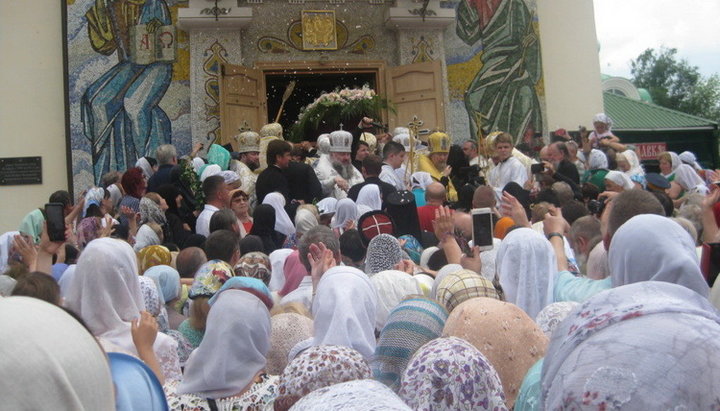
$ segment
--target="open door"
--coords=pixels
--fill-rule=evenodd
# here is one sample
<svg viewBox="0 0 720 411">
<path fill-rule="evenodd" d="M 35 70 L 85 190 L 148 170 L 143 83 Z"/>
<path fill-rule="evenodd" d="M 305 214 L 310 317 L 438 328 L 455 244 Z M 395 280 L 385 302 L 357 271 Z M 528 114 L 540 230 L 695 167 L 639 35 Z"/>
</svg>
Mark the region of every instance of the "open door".
<svg viewBox="0 0 720 411">
<path fill-rule="evenodd" d="M 406 127 L 415 115 L 424 122 L 422 129 L 432 130 L 436 129 L 445 130 L 445 123 L 443 89 L 441 78 L 441 64 L 439 60 L 429 62 L 419 63 L 387 68 L 387 97 L 395 105 L 396 113 L 389 112 L 389 122 L 390 130 L 395 127 L 402 126 Z"/>
<path fill-rule="evenodd" d="M 251 130 L 258 131 L 264 124 L 267 117 L 266 108 L 266 100 L 263 71 L 236 65 L 222 64 L 221 69 L 221 75 L 219 80 L 220 98 L 221 144 L 231 143 L 236 150 L 233 137 L 239 133 L 239 129 L 246 123 Z"/>
</svg>

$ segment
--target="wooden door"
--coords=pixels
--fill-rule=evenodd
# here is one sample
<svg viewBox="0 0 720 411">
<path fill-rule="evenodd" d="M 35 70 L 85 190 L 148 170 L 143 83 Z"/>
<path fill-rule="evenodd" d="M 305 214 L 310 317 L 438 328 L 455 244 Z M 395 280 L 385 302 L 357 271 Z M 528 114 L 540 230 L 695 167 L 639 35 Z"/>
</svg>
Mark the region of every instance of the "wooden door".
<svg viewBox="0 0 720 411">
<path fill-rule="evenodd" d="M 219 84 L 220 88 L 220 100 L 221 144 L 235 143 L 233 137 L 239 133 L 239 130 L 246 122 L 250 129 L 257 132 L 264 124 L 267 117 L 266 98 L 263 71 L 236 65 L 222 64 Z"/>
<path fill-rule="evenodd" d="M 438 60 L 429 62 L 419 63 L 387 68 L 387 97 L 395 105 L 396 113 L 389 112 L 389 124 L 391 132 L 394 127 L 405 126 L 416 116 L 424 122 L 423 129 L 428 129 L 432 131 L 436 129 L 445 130 L 445 123 L 443 89 L 441 73 L 441 62 Z"/>
</svg>

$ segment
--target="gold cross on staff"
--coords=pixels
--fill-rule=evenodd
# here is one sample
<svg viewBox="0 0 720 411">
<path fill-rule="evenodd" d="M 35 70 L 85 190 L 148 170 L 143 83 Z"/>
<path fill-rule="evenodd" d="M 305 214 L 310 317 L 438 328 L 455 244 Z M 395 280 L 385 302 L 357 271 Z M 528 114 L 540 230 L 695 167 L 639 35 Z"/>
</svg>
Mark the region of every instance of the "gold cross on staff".
<svg viewBox="0 0 720 411">
<path fill-rule="evenodd" d="M 250 125 L 247 121 L 248 120 L 244 120 L 242 125 L 239 127 L 238 131 L 241 132 L 252 131 L 252 129 Z"/>
<path fill-rule="evenodd" d="M 419 128 L 423 126 L 424 122 L 422 120 L 418 119 L 417 115 L 414 115 L 412 121 L 408 123 L 408 129 L 410 130 L 409 137 L 410 150 L 408 154 L 409 158 L 408 164 L 409 166 L 406 170 L 406 180 L 410 179 L 407 173 L 408 171 L 410 176 L 414 173 L 415 165 L 414 163 L 416 139 L 418 135 Z"/>
</svg>

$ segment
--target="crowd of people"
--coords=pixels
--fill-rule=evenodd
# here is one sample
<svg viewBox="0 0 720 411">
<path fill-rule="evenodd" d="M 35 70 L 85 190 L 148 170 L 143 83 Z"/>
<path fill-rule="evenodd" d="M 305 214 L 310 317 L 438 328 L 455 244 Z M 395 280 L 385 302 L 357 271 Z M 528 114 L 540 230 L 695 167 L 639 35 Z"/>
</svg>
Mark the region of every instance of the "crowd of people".
<svg viewBox="0 0 720 411">
<path fill-rule="evenodd" d="M 172 145 L 160 145 L 154 158 L 142 157 L 132 169 L 109 173 L 75 200 L 66 190 L 52 193 L 47 202 L 63 204 L 66 240 L 50 241 L 45 208 L 31 209 L 15 230 L 0 235 L 0 361 L 2 408 L 90 410 L 369 410 L 720 409 L 720 356 L 720 286 L 714 286 L 720 242 L 720 171 L 702 168 L 692 152 L 659 154 L 659 173 L 646 172 L 634 148 L 612 133 L 612 120 L 601 113 L 593 119 L 593 131 L 556 131 L 546 142 L 520 142 L 504 131 L 456 143 L 443 131 L 416 137 L 405 127 L 372 135 L 373 119 L 363 118 L 356 129 L 320 135 L 315 143 L 285 141 L 279 123 L 240 133 L 229 145 L 196 146 L 183 158 Z M 472 209 L 491 209 L 492 247 L 475 245 Z"/>
</svg>

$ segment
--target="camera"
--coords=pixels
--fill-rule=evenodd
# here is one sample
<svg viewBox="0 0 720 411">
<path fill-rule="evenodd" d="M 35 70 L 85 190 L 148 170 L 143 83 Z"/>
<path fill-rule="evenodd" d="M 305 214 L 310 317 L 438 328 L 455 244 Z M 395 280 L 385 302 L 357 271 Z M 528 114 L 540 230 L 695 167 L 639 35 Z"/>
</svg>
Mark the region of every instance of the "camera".
<svg viewBox="0 0 720 411">
<path fill-rule="evenodd" d="M 541 173 L 545 170 L 545 166 L 543 163 L 540 163 L 536 164 L 532 164 L 531 167 L 531 173 L 533 174 L 537 174 Z"/>
<path fill-rule="evenodd" d="M 589 200 L 587 207 L 591 214 L 597 215 L 601 215 L 605 207 L 606 203 L 606 199 L 603 198 L 599 200 Z"/>
</svg>

